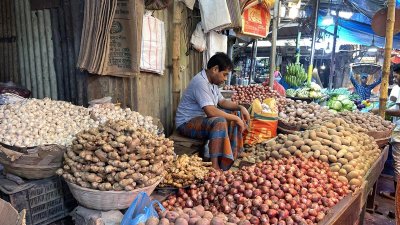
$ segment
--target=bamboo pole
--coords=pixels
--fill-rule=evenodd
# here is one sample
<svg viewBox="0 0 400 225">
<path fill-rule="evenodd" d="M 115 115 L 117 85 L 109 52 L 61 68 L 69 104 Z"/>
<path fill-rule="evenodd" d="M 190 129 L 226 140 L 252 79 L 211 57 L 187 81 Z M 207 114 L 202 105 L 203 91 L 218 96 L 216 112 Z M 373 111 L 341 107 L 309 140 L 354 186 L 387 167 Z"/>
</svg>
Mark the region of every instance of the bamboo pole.
<svg viewBox="0 0 400 225">
<path fill-rule="evenodd" d="M 315 53 L 315 45 L 317 32 L 318 18 L 318 13 L 320 2 L 320 0 L 316 0 L 314 3 L 314 14 L 313 12 L 314 17 L 313 32 L 312 39 L 311 50 L 310 63 L 308 69 L 308 77 L 307 81 L 309 85 L 311 82 L 312 77 L 313 65 Z"/>
<path fill-rule="evenodd" d="M 276 0 L 274 4 L 274 12 L 272 36 L 272 42 L 270 60 L 270 68 L 269 83 L 269 87 L 271 87 L 272 89 L 274 82 L 274 73 L 276 69 L 276 51 L 277 47 L 276 47 L 278 27 L 279 25 L 279 19 L 280 5 L 280 1 L 278 0 Z"/>
<path fill-rule="evenodd" d="M 391 53 L 393 45 L 393 38 L 395 18 L 395 7 L 396 5 L 395 0 L 389 0 L 388 3 L 388 11 L 386 23 L 386 39 L 384 57 L 384 61 L 382 75 L 382 80 L 380 90 L 380 94 L 379 115 L 383 118 L 385 118 L 385 114 L 386 106 L 388 95 L 388 85 L 389 81 L 391 57 Z"/>
<path fill-rule="evenodd" d="M 181 92 L 181 87 L 180 64 L 180 50 L 181 28 L 181 21 L 182 17 L 181 13 L 182 11 L 181 6 L 181 2 L 180 2 L 176 0 L 174 1 L 173 10 L 174 11 L 173 18 L 173 29 L 172 48 L 172 63 L 173 85 L 173 115 L 176 115 L 176 111 L 179 103 Z"/>
</svg>

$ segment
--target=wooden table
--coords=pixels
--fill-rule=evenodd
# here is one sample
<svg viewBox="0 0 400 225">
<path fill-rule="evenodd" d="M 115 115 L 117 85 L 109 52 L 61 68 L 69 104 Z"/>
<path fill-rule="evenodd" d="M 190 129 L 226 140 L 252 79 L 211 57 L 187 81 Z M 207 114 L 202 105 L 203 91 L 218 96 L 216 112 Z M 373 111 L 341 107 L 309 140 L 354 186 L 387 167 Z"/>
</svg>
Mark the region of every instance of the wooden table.
<svg viewBox="0 0 400 225">
<path fill-rule="evenodd" d="M 387 145 L 382 151 L 379 157 L 367 173 L 363 184 L 360 189 L 350 194 L 343 199 L 331 209 L 328 212 L 324 219 L 318 224 L 323 225 L 353 225 L 357 224 L 362 225 L 364 221 L 364 217 L 367 205 L 374 205 L 374 201 L 377 181 L 384 167 L 385 161 L 387 160 L 389 147 Z"/>
</svg>

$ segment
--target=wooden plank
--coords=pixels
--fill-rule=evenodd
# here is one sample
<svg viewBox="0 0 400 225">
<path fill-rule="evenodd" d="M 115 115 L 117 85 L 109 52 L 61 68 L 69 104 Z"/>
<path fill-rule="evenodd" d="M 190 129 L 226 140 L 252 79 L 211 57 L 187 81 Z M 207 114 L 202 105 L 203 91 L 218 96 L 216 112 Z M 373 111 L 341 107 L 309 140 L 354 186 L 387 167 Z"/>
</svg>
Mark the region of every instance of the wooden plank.
<svg viewBox="0 0 400 225">
<path fill-rule="evenodd" d="M 75 70 L 75 56 L 74 49 L 73 36 L 73 32 L 71 12 L 70 0 L 66 0 L 62 1 L 63 5 L 65 20 L 66 36 L 67 46 L 68 58 L 64 58 L 65 62 L 68 62 L 68 75 L 69 75 L 68 79 L 70 82 L 71 101 L 74 103 L 78 102 L 77 101 L 77 90 L 76 83 L 77 85 Z"/>
<path fill-rule="evenodd" d="M 39 33 L 39 17 L 37 12 L 32 10 L 31 14 L 27 13 L 28 17 L 30 14 L 31 18 L 31 22 L 32 28 L 34 53 L 35 71 L 31 76 L 32 80 L 32 86 L 36 88 L 37 92 L 37 98 L 41 99 L 44 97 L 43 76 L 42 57 L 41 52 L 41 48 L 43 48 L 46 46 L 41 46 L 41 40 L 40 42 L 41 37 Z M 29 9 L 29 7 L 26 8 Z"/>
<path fill-rule="evenodd" d="M 52 36 L 53 46 L 55 46 L 54 51 L 54 67 L 56 78 L 57 91 L 57 95 L 59 100 L 65 100 L 64 86 L 63 77 L 64 77 L 63 70 L 63 66 L 62 49 L 60 43 L 62 42 L 60 36 L 60 29 L 58 9 L 51 9 L 50 12 L 51 16 L 51 20 L 52 26 L 51 25 L 52 32 Z"/>
<path fill-rule="evenodd" d="M 25 74 L 27 73 L 25 67 L 24 58 L 24 54 L 22 38 L 23 33 L 22 30 L 21 19 L 21 15 L 20 4 L 21 0 L 15 0 L 14 3 L 15 20 L 16 32 L 17 40 L 18 60 L 19 65 L 18 68 L 17 72 L 19 76 L 22 86 L 26 87 L 26 78 Z"/>
<path fill-rule="evenodd" d="M 325 217 L 319 224 L 339 225 L 346 224 L 352 225 L 356 223 L 359 219 L 360 215 L 364 213 L 365 209 L 366 201 L 368 194 L 379 177 L 383 169 L 383 167 L 388 155 L 388 147 L 382 151 L 380 156 L 373 165 L 367 173 L 365 177 L 365 181 L 362 187 L 353 194 L 351 194 L 343 199 L 331 209 L 330 209 Z"/>
<path fill-rule="evenodd" d="M 54 45 L 52 39 L 52 27 L 50 10 L 44 10 L 44 19 L 45 37 L 47 49 L 48 61 L 49 84 L 50 86 L 50 95 L 52 99 L 58 99 L 58 94 L 57 78 L 55 70 L 54 47 Z"/>
<path fill-rule="evenodd" d="M 52 97 L 51 94 L 49 67 L 48 47 L 46 39 L 45 25 L 44 18 L 44 10 L 40 10 L 38 11 L 37 12 L 38 26 L 39 36 L 38 34 L 40 46 L 41 63 L 42 71 L 42 77 L 41 81 L 39 80 L 38 79 L 38 83 L 40 83 L 44 86 L 42 87 L 43 91 L 43 96 L 46 97 Z"/>
</svg>

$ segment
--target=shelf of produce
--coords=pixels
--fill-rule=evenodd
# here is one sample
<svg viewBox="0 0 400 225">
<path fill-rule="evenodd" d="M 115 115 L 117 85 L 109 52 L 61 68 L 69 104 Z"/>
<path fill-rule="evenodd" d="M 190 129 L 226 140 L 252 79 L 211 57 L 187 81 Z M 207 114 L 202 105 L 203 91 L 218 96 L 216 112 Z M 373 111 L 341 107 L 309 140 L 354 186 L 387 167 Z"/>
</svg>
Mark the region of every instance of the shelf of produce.
<svg viewBox="0 0 400 225">
<path fill-rule="evenodd" d="M 356 224 L 362 224 L 364 217 L 365 207 L 364 207 L 367 202 L 368 196 L 379 177 L 383 169 L 386 160 L 388 156 L 388 146 L 383 149 L 380 156 L 374 164 L 367 173 L 366 176 L 365 181 L 362 187 L 354 193 L 350 194 L 343 199 L 330 210 L 329 211 L 326 216 L 319 224 L 322 225 L 340 225 L 347 224 L 351 225 Z"/>
</svg>

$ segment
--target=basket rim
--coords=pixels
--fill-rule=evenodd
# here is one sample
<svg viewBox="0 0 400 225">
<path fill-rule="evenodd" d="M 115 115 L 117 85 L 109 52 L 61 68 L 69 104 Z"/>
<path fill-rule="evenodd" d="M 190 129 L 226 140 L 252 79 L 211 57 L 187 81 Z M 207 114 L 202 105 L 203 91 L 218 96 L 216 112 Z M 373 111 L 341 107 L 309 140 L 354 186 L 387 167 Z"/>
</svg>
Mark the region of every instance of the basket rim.
<svg viewBox="0 0 400 225">
<path fill-rule="evenodd" d="M 131 191 L 104 191 L 93 189 L 82 187 L 76 184 L 70 182 L 64 179 L 64 180 L 70 187 L 70 184 L 73 188 L 82 190 L 83 191 L 96 193 L 97 192 L 113 194 L 124 194 L 134 192 L 143 191 L 148 189 L 149 188 L 154 186 L 157 187 L 159 183 L 163 180 L 163 177 L 160 179 L 152 185 L 141 188 L 135 189 Z"/>
</svg>

